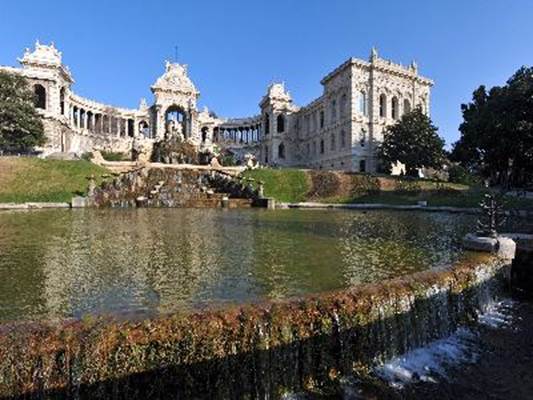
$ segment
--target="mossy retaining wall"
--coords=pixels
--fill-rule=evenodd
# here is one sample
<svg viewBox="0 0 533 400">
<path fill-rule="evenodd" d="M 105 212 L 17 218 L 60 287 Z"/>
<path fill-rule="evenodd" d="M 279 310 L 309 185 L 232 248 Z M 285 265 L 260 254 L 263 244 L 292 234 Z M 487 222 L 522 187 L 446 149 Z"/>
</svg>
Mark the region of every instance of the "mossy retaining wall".
<svg viewBox="0 0 533 400">
<path fill-rule="evenodd" d="M 377 284 L 358 286 L 345 290 L 292 300 L 185 314 L 178 313 L 140 321 L 124 321 L 104 319 L 85 319 L 81 321 L 22 323 L 0 327 L 0 397 L 39 398 L 163 399 L 214 398 L 279 398 L 283 392 L 324 387 L 335 383 L 338 378 L 369 367 L 375 363 L 451 333 L 460 325 L 476 319 L 477 312 L 498 295 L 509 268 L 506 261 L 480 253 L 447 270 L 423 272 Z"/>
</svg>

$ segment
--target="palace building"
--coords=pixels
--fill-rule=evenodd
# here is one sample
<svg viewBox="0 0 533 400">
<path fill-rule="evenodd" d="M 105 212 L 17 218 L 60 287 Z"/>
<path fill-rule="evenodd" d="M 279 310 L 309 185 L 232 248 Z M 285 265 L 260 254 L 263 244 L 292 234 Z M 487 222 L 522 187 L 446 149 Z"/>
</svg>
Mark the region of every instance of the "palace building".
<svg viewBox="0 0 533 400">
<path fill-rule="evenodd" d="M 215 146 L 233 152 L 237 157 L 251 153 L 263 165 L 372 172 L 379 168 L 375 154 L 385 129 L 415 107 L 419 107 L 429 115 L 431 80 L 419 75 L 415 62 L 406 67 L 381 58 L 373 48 L 368 61 L 350 58 L 322 79 L 323 94 L 306 106 L 296 106 L 283 83 L 271 84 L 260 102 L 257 116 L 242 118 L 222 118 L 207 110 L 199 111 L 197 104 L 200 93 L 189 77 L 186 65 L 167 62 L 163 73 L 151 87 L 154 99 L 150 106 L 143 98 L 136 110 L 108 105 L 80 96 L 73 91 L 74 80 L 69 68 L 62 63 L 62 54 L 52 45 L 44 45 L 37 42 L 33 51 L 26 49 L 18 68 L 0 66 L 0 70 L 22 75 L 27 79 L 35 94 L 35 105 L 43 119 L 48 142 L 42 150 L 44 155 L 59 152 L 80 154 L 94 150 L 130 152 L 136 142 L 149 147 L 157 141 L 165 140 L 170 133 L 177 133 L 201 149 L 209 150 Z"/>
</svg>

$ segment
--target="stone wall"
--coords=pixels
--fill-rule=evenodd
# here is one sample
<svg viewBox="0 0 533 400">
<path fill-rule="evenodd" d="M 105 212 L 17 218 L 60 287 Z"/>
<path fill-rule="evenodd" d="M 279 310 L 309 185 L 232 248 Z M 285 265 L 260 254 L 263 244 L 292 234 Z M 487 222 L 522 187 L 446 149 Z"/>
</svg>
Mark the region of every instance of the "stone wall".
<svg viewBox="0 0 533 400">
<path fill-rule="evenodd" d="M 489 255 L 476 255 L 446 270 L 423 272 L 381 283 L 354 287 L 345 290 L 299 299 L 192 313 L 178 313 L 147 320 L 129 321 L 87 318 L 81 321 L 25 323 L 2 327 L 0 331 L 0 396 L 121 399 L 214 398 L 279 398 L 286 390 L 297 391 L 335 386 L 340 377 L 363 372 L 381 360 L 397 355 L 452 333 L 461 325 L 476 320 L 479 311 L 487 307 L 502 289 L 509 262 Z"/>
</svg>

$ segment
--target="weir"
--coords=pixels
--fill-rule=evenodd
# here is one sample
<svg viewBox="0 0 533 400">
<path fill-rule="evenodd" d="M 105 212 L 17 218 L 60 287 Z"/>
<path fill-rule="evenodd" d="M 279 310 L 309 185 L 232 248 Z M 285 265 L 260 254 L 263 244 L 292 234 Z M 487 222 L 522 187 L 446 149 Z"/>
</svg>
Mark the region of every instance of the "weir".
<svg viewBox="0 0 533 400">
<path fill-rule="evenodd" d="M 48 396 L 63 398 L 141 399 L 196 398 L 280 398 L 285 392 L 334 387 L 341 377 L 364 372 L 381 361 L 451 334 L 460 326 L 476 320 L 478 314 L 500 296 L 507 286 L 511 260 L 493 255 L 476 253 L 447 269 L 421 272 L 377 284 L 356 286 L 343 290 L 291 300 L 191 313 L 177 313 L 144 320 L 95 319 L 89 318 L 77 321 L 22 323 L 2 327 L 0 334 L 0 398 L 41 398 Z"/>
</svg>

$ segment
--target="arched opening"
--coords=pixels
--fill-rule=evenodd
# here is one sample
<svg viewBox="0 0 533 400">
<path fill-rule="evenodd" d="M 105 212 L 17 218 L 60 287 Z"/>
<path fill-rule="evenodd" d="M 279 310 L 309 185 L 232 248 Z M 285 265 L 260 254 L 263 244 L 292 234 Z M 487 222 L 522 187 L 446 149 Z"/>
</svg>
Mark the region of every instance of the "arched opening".
<svg viewBox="0 0 533 400">
<path fill-rule="evenodd" d="M 146 138 L 150 138 L 149 124 L 145 121 L 144 120 L 139 122 L 139 131 L 140 135 L 145 137 Z"/>
<path fill-rule="evenodd" d="M 398 99 L 396 96 L 392 98 L 392 102 L 391 106 L 392 112 L 392 117 L 395 121 L 396 120 L 399 118 L 399 106 Z"/>
<path fill-rule="evenodd" d="M 379 105 L 380 109 L 379 110 L 380 116 L 381 118 L 385 118 L 387 115 L 387 99 L 385 94 L 381 94 L 379 98 Z"/>
<path fill-rule="evenodd" d="M 269 134 L 270 132 L 270 117 L 268 113 L 265 113 L 264 118 L 264 132 L 265 134 Z"/>
<path fill-rule="evenodd" d="M 277 133 L 281 133 L 285 131 L 285 119 L 284 115 L 281 114 L 277 116 Z"/>
<path fill-rule="evenodd" d="M 186 122 L 187 124 L 187 115 L 185 111 L 180 107 L 175 105 L 168 107 L 165 113 L 165 125 L 166 133 L 174 133 L 183 135 L 183 137 L 187 137 Z"/>
<path fill-rule="evenodd" d="M 408 99 L 404 99 L 404 103 L 403 108 L 404 114 L 411 112 L 411 105 L 409 100 Z"/>
<path fill-rule="evenodd" d="M 207 141 L 208 131 L 209 128 L 207 127 L 203 127 L 201 131 L 201 137 L 202 143 L 205 143 Z"/>
<path fill-rule="evenodd" d="M 285 147 L 283 143 L 280 143 L 278 147 L 278 157 L 281 159 L 285 159 Z"/>
<path fill-rule="evenodd" d="M 60 91 L 60 111 L 61 115 L 65 115 L 65 89 L 63 86 Z"/>
<path fill-rule="evenodd" d="M 46 90 L 43 85 L 37 84 L 34 87 L 34 103 L 35 107 L 39 109 L 43 109 L 43 110 L 47 108 L 46 106 L 47 100 Z"/>
</svg>

